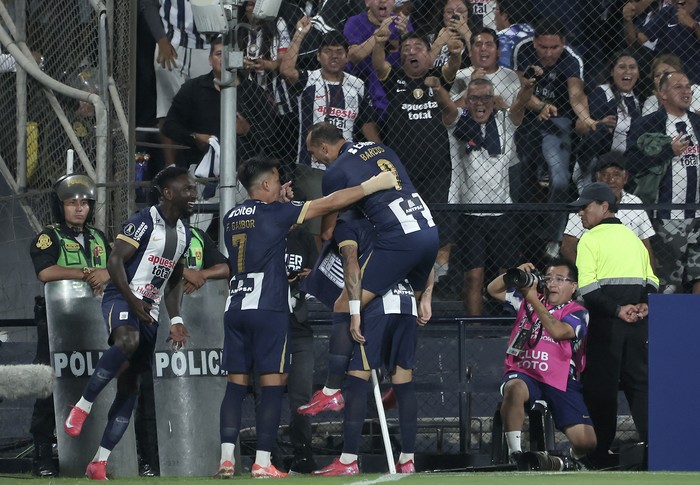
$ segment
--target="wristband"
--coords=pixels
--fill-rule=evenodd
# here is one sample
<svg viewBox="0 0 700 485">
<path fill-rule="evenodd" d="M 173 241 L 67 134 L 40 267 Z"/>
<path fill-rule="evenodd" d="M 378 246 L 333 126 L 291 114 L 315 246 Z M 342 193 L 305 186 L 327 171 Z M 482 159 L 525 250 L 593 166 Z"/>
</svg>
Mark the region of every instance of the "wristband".
<svg viewBox="0 0 700 485">
<path fill-rule="evenodd" d="M 170 319 L 170 324 L 171 326 L 177 324 L 184 324 L 183 320 L 181 316 L 175 316 Z"/>
<path fill-rule="evenodd" d="M 358 315 L 360 314 L 360 310 L 361 302 L 358 300 L 350 300 L 349 303 L 350 315 Z"/>
</svg>

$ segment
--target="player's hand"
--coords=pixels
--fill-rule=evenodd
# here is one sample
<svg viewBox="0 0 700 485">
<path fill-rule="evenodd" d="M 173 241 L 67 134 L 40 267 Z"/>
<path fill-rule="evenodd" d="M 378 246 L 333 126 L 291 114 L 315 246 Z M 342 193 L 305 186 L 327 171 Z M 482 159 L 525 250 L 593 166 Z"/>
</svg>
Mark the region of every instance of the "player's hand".
<svg viewBox="0 0 700 485">
<path fill-rule="evenodd" d="M 156 322 L 151 315 L 150 312 L 153 306 L 147 302 L 140 299 L 134 296 L 129 300 L 129 307 L 132 312 L 136 315 L 138 319 L 149 325 L 150 325 Z"/>
<path fill-rule="evenodd" d="M 365 344 L 365 339 L 361 332 L 361 317 L 358 313 L 357 315 L 351 315 L 350 330 L 351 335 L 353 339 L 357 342 L 361 344 Z"/>
<path fill-rule="evenodd" d="M 289 202 L 294 199 L 294 195 L 292 187 L 292 181 L 289 181 L 281 186 L 280 192 L 278 200 L 281 202 Z"/>
<path fill-rule="evenodd" d="M 427 76 L 424 81 L 425 86 L 428 87 L 435 89 L 441 86 L 441 83 L 438 77 L 434 76 Z"/>
<path fill-rule="evenodd" d="M 177 53 L 175 49 L 167 38 L 168 37 L 164 37 L 158 40 L 158 54 L 156 61 L 163 69 L 167 69 L 171 71 L 177 67 Z"/>
<path fill-rule="evenodd" d="M 300 18 L 296 25 L 295 35 L 301 35 L 302 37 L 306 35 L 311 31 L 312 25 L 311 18 L 307 16 L 302 16 L 304 17 Z"/>
<path fill-rule="evenodd" d="M 190 294 L 199 289 L 206 283 L 207 279 L 203 272 L 195 269 L 185 268 L 183 271 L 184 287 L 184 291 L 186 294 Z"/>
<path fill-rule="evenodd" d="M 92 268 L 92 271 L 85 277 L 85 281 L 89 283 L 93 291 L 97 295 L 103 294 L 104 289 L 104 285 L 109 281 L 110 277 L 107 268 Z"/>
<path fill-rule="evenodd" d="M 417 322 L 419 326 L 425 326 L 428 322 L 432 316 L 432 311 L 431 298 L 425 297 L 425 293 L 421 298 L 418 308 L 418 313 Z"/>
<path fill-rule="evenodd" d="M 177 351 L 180 350 L 186 346 L 187 340 L 190 336 L 184 324 L 179 323 L 170 326 L 169 336 L 165 341 L 170 343 L 170 348 Z"/>
</svg>

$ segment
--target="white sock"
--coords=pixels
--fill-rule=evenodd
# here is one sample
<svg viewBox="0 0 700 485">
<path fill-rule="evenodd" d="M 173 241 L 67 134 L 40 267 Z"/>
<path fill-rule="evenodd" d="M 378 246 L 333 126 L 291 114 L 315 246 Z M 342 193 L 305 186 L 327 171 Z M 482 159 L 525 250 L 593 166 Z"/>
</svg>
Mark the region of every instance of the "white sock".
<svg viewBox="0 0 700 485">
<path fill-rule="evenodd" d="M 506 439 L 509 451 L 509 455 L 515 452 L 521 452 L 521 431 L 512 431 L 508 432 L 505 432 Z"/>
<path fill-rule="evenodd" d="M 100 446 L 97 451 L 93 459 L 93 461 L 107 461 L 110 454 L 111 454 L 111 450 L 108 450 Z"/>
<path fill-rule="evenodd" d="M 399 458 L 398 462 L 402 465 L 410 461 L 414 461 L 414 453 L 405 453 L 401 452 Z"/>
<path fill-rule="evenodd" d="M 330 396 L 338 392 L 340 390 L 338 389 L 332 389 L 325 386 L 324 385 L 323 391 L 322 389 L 324 395 Z"/>
<path fill-rule="evenodd" d="M 271 465 L 270 455 L 271 457 L 271 452 L 267 451 L 256 450 L 255 464 L 257 464 L 265 469 Z"/>
<path fill-rule="evenodd" d="M 88 401 L 83 397 L 81 397 L 79 401 L 76 403 L 75 407 L 76 407 L 84 411 L 89 414 L 91 410 L 93 403 Z"/>
<path fill-rule="evenodd" d="M 231 463 L 235 463 L 234 456 L 235 444 L 231 443 L 221 443 L 221 457 L 220 464 L 226 461 L 230 461 Z"/>
<path fill-rule="evenodd" d="M 342 453 L 339 459 L 339 460 L 341 464 L 348 465 L 356 461 L 358 457 L 356 454 Z"/>
</svg>

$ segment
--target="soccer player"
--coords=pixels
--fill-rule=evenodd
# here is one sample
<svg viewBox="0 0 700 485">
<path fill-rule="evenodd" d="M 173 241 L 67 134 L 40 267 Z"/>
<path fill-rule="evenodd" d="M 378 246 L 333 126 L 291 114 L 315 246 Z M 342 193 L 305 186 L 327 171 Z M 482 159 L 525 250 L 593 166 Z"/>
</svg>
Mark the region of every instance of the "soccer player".
<svg viewBox="0 0 700 485">
<path fill-rule="evenodd" d="M 171 166 L 156 175 L 152 184 L 160 193 L 160 203 L 140 211 L 127 221 L 118 235 L 107 265 L 111 281 L 105 289 L 102 308 L 109 334 L 110 347 L 99 360 L 80 399 L 71 411 L 64 424 L 64 431 L 72 437 L 78 436 L 97 396 L 114 377 L 118 377 L 118 389 L 108 415 L 108 420 L 102 440 L 95 456 L 87 466 L 86 475 L 91 480 L 105 480 L 108 457 L 126 430 L 139 392 L 138 377 L 141 371 L 151 365 L 158 326 L 159 304 L 164 292 L 165 303 L 170 319 L 169 339 L 174 349 L 182 349 L 189 335 L 180 314 L 183 285 L 184 255 L 190 243 L 189 233 L 181 219 L 191 214 L 197 194 L 195 182 L 185 169 Z"/>
<path fill-rule="evenodd" d="M 354 186 L 308 202 L 290 202 L 293 197 L 291 186 L 280 182 L 279 163 L 273 160 L 258 158 L 249 160 L 239 167 L 238 178 L 248 192 L 249 198 L 226 213 L 223 223 L 232 276 L 224 318 L 225 334 L 222 368 L 228 372 L 228 380 L 220 414 L 221 458 L 216 478 L 231 478 L 234 473 L 233 453 L 240 427 L 242 403 L 247 391 L 249 374 L 254 365 L 260 375 L 261 397 L 256 413 L 257 448 L 255 462 L 251 471 L 252 477 L 281 478 L 287 475 L 277 470 L 270 462 L 270 453 L 276 442 L 281 410 L 281 399 L 287 375 L 288 357 L 287 336 L 289 325 L 289 289 L 285 261 L 286 235 L 293 224 L 340 209 L 378 191 L 394 187 L 398 180 L 391 172 L 382 173 L 375 177 L 367 177 Z"/>
</svg>

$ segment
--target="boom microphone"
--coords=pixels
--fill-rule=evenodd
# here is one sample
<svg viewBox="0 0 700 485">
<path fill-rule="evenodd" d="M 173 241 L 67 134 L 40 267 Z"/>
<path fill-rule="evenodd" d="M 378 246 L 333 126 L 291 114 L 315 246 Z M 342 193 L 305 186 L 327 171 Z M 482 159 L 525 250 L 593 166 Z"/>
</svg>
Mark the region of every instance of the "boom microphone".
<svg viewBox="0 0 700 485">
<path fill-rule="evenodd" d="M 53 391 L 54 377 L 54 371 L 49 365 L 29 364 L 26 365 L 12 365 L 0 366 L 0 400 L 8 399 L 8 400 L 24 398 L 45 398 L 51 395 Z"/>
</svg>

